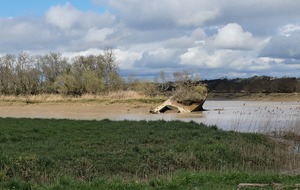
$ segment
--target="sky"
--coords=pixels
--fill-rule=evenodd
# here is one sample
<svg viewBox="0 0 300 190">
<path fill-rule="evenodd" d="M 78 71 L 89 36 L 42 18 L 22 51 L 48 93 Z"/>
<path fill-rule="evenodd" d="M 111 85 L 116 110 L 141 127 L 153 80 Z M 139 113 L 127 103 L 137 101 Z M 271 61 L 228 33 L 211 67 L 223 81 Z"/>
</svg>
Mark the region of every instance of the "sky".
<svg viewBox="0 0 300 190">
<path fill-rule="evenodd" d="M 161 71 L 165 72 L 167 78 L 171 78 L 174 72 L 186 71 L 202 79 L 229 78 L 243 78 L 258 75 L 265 75 L 275 77 L 300 77 L 300 0 L 174 0 L 41 0 L 2 0 L 0 8 L 0 55 L 11 54 L 17 54 L 21 52 L 27 52 L 34 55 L 58 52 L 67 57 L 102 53 L 104 49 L 113 48 L 121 75 L 125 77 L 132 74 L 139 78 L 152 79 L 158 76 Z"/>
</svg>

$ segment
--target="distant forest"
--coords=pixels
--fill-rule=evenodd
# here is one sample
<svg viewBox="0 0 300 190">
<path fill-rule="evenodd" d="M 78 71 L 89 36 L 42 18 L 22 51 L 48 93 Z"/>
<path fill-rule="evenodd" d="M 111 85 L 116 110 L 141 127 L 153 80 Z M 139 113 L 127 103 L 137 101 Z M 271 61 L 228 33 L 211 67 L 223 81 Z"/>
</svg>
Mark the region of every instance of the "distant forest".
<svg viewBox="0 0 300 190">
<path fill-rule="evenodd" d="M 277 78 L 266 76 L 256 76 L 249 78 L 245 78 L 227 79 L 227 78 L 211 80 L 203 80 L 202 83 L 206 84 L 209 92 L 220 93 L 234 93 L 238 92 L 247 93 L 287 93 L 300 92 L 300 78 L 291 77 L 287 77 Z"/>
<path fill-rule="evenodd" d="M 173 72 L 174 81 L 170 82 L 166 81 L 165 73 L 161 71 L 158 77 L 154 79 L 154 82 L 149 81 L 137 80 L 133 74 L 130 74 L 127 79 L 119 75 L 115 57 L 113 50 L 107 49 L 100 55 L 78 56 L 68 60 L 59 53 L 50 53 L 42 55 L 31 55 L 23 51 L 17 55 L 8 54 L 0 56 L 0 95 L 17 95 L 58 94 L 76 96 L 80 96 L 83 94 L 101 94 L 116 91 L 132 90 L 146 95 L 153 96 L 164 94 L 168 94 L 184 83 L 189 80 L 198 83 L 200 82 L 206 85 L 209 91 L 215 93 L 233 93 L 237 92 L 248 93 L 287 93 L 300 92 L 300 78 L 285 77 L 281 78 L 276 78 L 265 76 L 259 76 L 243 79 L 225 79 L 205 80 L 201 81 L 197 80 L 191 80 L 190 74 L 186 72 Z"/>
</svg>

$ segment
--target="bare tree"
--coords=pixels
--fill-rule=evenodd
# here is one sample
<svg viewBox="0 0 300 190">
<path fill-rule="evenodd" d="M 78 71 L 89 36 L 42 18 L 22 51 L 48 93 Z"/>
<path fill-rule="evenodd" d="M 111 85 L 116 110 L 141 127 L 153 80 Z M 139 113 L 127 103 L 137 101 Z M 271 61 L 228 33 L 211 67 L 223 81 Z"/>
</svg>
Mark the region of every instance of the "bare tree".
<svg viewBox="0 0 300 190">
<path fill-rule="evenodd" d="M 42 56 L 38 56 L 37 60 L 38 64 L 38 68 L 41 72 L 42 74 L 41 79 L 43 83 L 43 91 L 47 93 L 57 93 L 57 89 L 54 88 L 54 84 L 57 78 L 58 77 L 63 74 L 66 69 L 70 67 L 69 66 L 66 58 L 62 57 L 62 53 L 50 53 Z"/>
<path fill-rule="evenodd" d="M 16 77 L 14 71 L 15 70 L 14 68 L 16 64 L 16 56 L 9 54 L 7 54 L 0 58 L 0 86 L 1 94 L 9 95 L 15 93 L 15 83 Z"/>
<path fill-rule="evenodd" d="M 124 83 L 124 82 L 118 73 L 118 67 L 116 63 L 116 60 L 114 52 L 112 49 L 106 49 L 104 52 L 103 58 L 104 70 L 103 76 L 106 89 L 110 91 L 116 90 L 122 87 Z"/>
<path fill-rule="evenodd" d="M 85 56 L 80 56 L 76 57 L 71 60 L 65 58 L 59 53 L 51 53 L 43 55 L 33 56 L 25 52 L 18 53 L 18 56 L 8 54 L 0 57 L 0 94 L 13 94 L 17 95 L 22 94 L 55 93 L 59 93 L 71 95 L 79 95 L 86 93 L 96 94 L 101 92 L 122 89 L 124 84 L 123 80 L 118 73 L 118 68 L 113 50 L 107 49 L 104 54 Z"/>
<path fill-rule="evenodd" d="M 164 71 L 160 71 L 160 76 L 161 86 L 161 90 L 162 92 L 165 91 L 165 87 L 166 79 Z"/>
</svg>

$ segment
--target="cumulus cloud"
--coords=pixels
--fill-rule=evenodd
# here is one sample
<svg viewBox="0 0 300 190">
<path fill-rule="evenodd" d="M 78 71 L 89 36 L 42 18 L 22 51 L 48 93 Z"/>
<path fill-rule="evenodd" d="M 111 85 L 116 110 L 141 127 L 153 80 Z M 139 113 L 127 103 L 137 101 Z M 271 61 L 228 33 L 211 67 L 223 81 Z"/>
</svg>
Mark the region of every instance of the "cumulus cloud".
<svg viewBox="0 0 300 190">
<path fill-rule="evenodd" d="M 214 42 L 216 47 L 224 49 L 229 49 L 248 50 L 253 49 L 257 45 L 257 41 L 250 32 L 244 32 L 242 28 L 239 24 L 235 23 L 230 23 L 228 24 L 222 28 L 220 30 L 216 37 Z"/>
<path fill-rule="evenodd" d="M 45 15 L 46 17 L 46 22 L 47 22 L 56 26 L 63 30 L 67 30 L 72 28 L 79 19 L 81 16 L 81 12 L 73 7 L 70 3 L 66 3 L 66 4 L 61 6 L 61 5 L 51 7 L 46 13 Z"/>
<path fill-rule="evenodd" d="M 181 60 L 181 64 L 188 65 L 195 65 L 201 67 L 201 68 L 218 69 L 230 68 L 234 70 L 239 70 L 244 69 L 252 65 L 250 56 L 246 53 L 242 51 L 238 51 L 226 49 L 221 49 L 213 51 L 212 53 L 208 53 L 203 47 L 195 47 L 193 48 L 189 48 L 185 53 L 180 56 Z"/>
<path fill-rule="evenodd" d="M 61 5 L 57 5 L 49 8 L 45 14 L 45 18 L 46 22 L 53 25 L 58 27 L 59 28 L 64 31 L 69 30 L 73 28 L 77 28 L 84 29 L 97 26 L 98 27 L 102 27 L 111 26 L 115 21 L 115 16 L 114 16 L 107 12 L 101 15 L 96 14 L 92 12 L 83 12 L 72 6 L 73 5 L 67 2 L 66 4 Z"/>
</svg>

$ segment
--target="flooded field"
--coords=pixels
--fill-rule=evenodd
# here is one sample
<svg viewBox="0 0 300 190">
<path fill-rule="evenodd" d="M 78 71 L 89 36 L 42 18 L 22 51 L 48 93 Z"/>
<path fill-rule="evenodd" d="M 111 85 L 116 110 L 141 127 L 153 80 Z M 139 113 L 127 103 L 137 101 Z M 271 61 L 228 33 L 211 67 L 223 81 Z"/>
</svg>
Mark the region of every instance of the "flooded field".
<svg viewBox="0 0 300 190">
<path fill-rule="evenodd" d="M 206 101 L 204 107 L 207 111 L 197 113 L 187 114 L 166 113 L 164 114 L 150 114 L 149 111 L 151 106 L 155 107 L 155 105 L 143 104 L 96 104 L 98 103 L 80 104 L 73 103 L 67 104 L 46 104 L 12 105 L 0 105 L 0 117 L 11 117 L 44 118 L 60 118 L 77 119 L 100 120 L 104 119 L 119 120 L 169 120 L 194 121 L 198 123 L 204 123 L 210 125 L 217 125 L 220 129 L 248 132 L 262 132 L 260 133 L 282 130 L 292 130 L 295 132 L 300 133 L 300 102 L 290 102 L 236 101 Z"/>
</svg>

